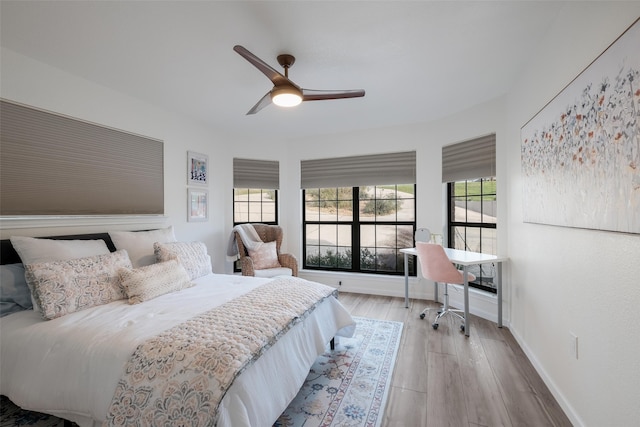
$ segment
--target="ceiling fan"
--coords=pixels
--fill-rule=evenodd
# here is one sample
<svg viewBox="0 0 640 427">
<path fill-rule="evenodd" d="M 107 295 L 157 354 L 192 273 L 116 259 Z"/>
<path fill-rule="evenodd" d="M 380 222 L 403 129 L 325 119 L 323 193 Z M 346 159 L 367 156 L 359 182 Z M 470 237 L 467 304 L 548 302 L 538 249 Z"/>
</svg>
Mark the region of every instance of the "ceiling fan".
<svg viewBox="0 0 640 427">
<path fill-rule="evenodd" d="M 280 73 L 242 46 L 236 45 L 233 49 L 253 65 L 273 82 L 274 87 L 257 102 L 247 113 L 247 115 L 256 113 L 271 103 L 281 106 L 290 107 L 298 105 L 303 101 L 328 100 L 361 97 L 365 96 L 365 91 L 361 89 L 355 90 L 312 90 L 302 88 L 291 81 L 288 77 L 288 71 L 295 61 L 295 57 L 288 54 L 282 54 L 277 57 L 278 62 L 284 69 L 284 75 Z"/>
</svg>

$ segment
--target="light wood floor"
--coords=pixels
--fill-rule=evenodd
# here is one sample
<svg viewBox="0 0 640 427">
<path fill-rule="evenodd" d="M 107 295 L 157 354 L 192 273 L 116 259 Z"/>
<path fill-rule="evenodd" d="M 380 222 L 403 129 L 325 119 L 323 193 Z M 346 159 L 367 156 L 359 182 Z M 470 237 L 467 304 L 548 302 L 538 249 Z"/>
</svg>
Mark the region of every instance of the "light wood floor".
<svg viewBox="0 0 640 427">
<path fill-rule="evenodd" d="M 570 422 L 507 328 L 498 328 L 496 324 L 472 315 L 470 337 L 466 338 L 460 330 L 460 321 L 446 315 L 436 331 L 430 326 L 440 305 L 432 301 L 410 300 L 410 308 L 405 308 L 403 298 L 341 293 L 339 299 L 352 315 L 404 322 L 403 333 L 382 427 L 418 427 L 541 426 L 572 426 Z M 420 312 L 427 306 L 432 308 L 423 321 L 419 317 Z"/>
</svg>

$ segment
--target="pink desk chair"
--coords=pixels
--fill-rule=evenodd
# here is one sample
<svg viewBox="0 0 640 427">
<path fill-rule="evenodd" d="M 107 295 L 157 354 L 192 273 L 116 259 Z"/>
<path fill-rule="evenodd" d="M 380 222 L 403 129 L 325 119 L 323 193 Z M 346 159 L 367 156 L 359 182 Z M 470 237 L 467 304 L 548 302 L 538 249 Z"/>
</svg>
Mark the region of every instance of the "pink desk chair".
<svg viewBox="0 0 640 427">
<path fill-rule="evenodd" d="M 442 246 L 437 244 L 422 242 L 416 242 L 416 248 L 423 278 L 434 281 L 436 286 L 439 282 L 444 284 L 444 304 L 435 319 L 432 325 L 433 329 L 437 329 L 439 325 L 439 319 L 448 314 L 456 316 L 462 320 L 461 331 L 465 330 L 464 317 L 461 313 L 465 311 L 450 308 L 449 303 L 448 284 L 464 284 L 463 273 L 456 268 L 447 256 Z M 468 280 L 471 281 L 475 279 L 474 274 L 468 273 Z M 420 318 L 423 320 L 428 308 L 420 314 Z"/>
</svg>

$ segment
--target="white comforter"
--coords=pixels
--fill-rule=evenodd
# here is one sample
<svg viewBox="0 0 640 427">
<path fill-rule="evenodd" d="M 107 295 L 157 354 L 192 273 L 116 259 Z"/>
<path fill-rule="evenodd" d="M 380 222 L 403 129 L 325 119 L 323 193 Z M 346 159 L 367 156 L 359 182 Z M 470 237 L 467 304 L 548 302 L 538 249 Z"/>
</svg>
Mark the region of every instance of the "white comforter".
<svg viewBox="0 0 640 427">
<path fill-rule="evenodd" d="M 178 292 L 165 295 L 137 305 L 130 305 L 124 300 L 70 314 L 54 320 L 45 321 L 31 309 L 0 318 L 0 394 L 7 396 L 16 404 L 26 409 L 53 414 L 85 426 L 100 425 L 105 418 L 118 381 L 126 363 L 137 346 L 146 339 L 234 298 L 270 280 L 232 275 L 211 274 L 196 280 L 197 286 Z M 219 426 L 271 426 L 299 390 L 313 362 L 334 335 L 351 336 L 356 322 L 335 298 L 329 297 L 303 322 L 295 326 L 248 369 L 237 378 L 220 404 Z"/>
</svg>

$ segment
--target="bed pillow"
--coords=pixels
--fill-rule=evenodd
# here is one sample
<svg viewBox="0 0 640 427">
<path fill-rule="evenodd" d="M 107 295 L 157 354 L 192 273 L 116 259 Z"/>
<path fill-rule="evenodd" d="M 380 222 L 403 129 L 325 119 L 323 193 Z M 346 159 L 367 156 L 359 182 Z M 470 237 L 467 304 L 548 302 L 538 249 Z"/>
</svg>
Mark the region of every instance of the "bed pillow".
<svg viewBox="0 0 640 427">
<path fill-rule="evenodd" d="M 275 241 L 263 243 L 257 250 L 249 250 L 249 255 L 253 262 L 254 269 L 260 269 L 277 268 L 281 266 L 278 260 L 276 245 Z"/>
<path fill-rule="evenodd" d="M 22 263 L 13 264 L 0 265 L 0 317 L 19 311 L 33 308 L 32 307 L 31 292 L 26 282 L 25 275 L 25 270 Z"/>
<path fill-rule="evenodd" d="M 95 240 L 70 240 L 38 238 L 18 236 L 12 236 L 10 239 L 12 245 L 20 257 L 23 264 L 24 265 L 54 261 L 75 259 L 104 254 L 109 254 L 110 251 L 104 240 L 99 239 Z M 33 285 L 27 278 L 27 283 L 32 295 L 32 306 L 35 311 L 39 311 L 40 308 L 33 294 L 34 292 Z"/>
<path fill-rule="evenodd" d="M 150 265 L 156 262 L 153 243 L 158 242 L 162 243 L 169 242 L 175 242 L 176 240 L 172 226 L 166 228 L 148 231 L 112 231 L 108 233 L 117 249 L 125 249 L 128 253 L 134 268 Z"/>
<path fill-rule="evenodd" d="M 207 252 L 207 246 L 202 242 L 181 242 L 154 243 L 154 250 L 157 262 L 164 262 L 175 258 L 186 270 L 191 280 L 204 276 L 212 272 L 211 259 Z"/>
<path fill-rule="evenodd" d="M 196 285 L 190 281 L 188 273 L 184 268 L 177 260 L 173 259 L 168 261 L 141 267 L 136 269 L 126 268 L 121 268 L 119 271 L 120 281 L 130 304 L 137 304 L 157 297 L 162 295 L 191 287 Z"/>
<path fill-rule="evenodd" d="M 43 318 L 49 320 L 92 307 L 105 304 L 125 298 L 120 282 L 118 272 L 122 267 L 132 267 L 127 252 L 122 250 L 112 253 L 68 260 L 29 264 L 25 265 L 26 276 L 27 282 L 33 283 L 33 293 L 40 307 Z"/>
<path fill-rule="evenodd" d="M 104 240 L 64 240 L 26 237 L 20 236 L 12 236 L 10 239 L 12 245 L 20 257 L 23 265 L 61 260 L 66 260 L 111 253 L 110 252 Z"/>
</svg>

